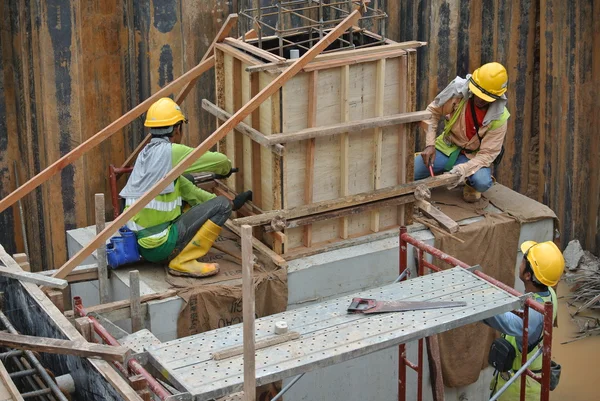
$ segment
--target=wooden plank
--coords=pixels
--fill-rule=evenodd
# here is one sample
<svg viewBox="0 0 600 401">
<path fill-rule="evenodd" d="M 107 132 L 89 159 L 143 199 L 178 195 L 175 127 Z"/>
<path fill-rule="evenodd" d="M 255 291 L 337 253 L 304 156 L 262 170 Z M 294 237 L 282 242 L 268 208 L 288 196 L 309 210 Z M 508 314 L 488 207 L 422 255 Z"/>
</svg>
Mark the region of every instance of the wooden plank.
<svg viewBox="0 0 600 401">
<path fill-rule="evenodd" d="M 382 161 L 383 132 L 381 127 L 376 127 L 374 130 L 374 146 L 373 169 L 373 189 L 376 190 L 381 187 Z M 384 58 L 377 61 L 376 87 L 375 106 L 375 117 L 382 117 L 384 113 L 385 76 L 386 62 Z M 380 215 L 378 210 L 376 210 L 371 213 L 371 231 L 378 232 L 380 224 Z"/>
<path fill-rule="evenodd" d="M 386 127 L 394 125 L 412 123 L 428 119 L 432 115 L 427 111 L 419 111 L 417 112 L 403 113 L 348 122 L 322 126 L 310 129 L 310 128 L 291 133 L 281 133 L 267 137 L 267 144 L 270 145 L 280 144 L 333 135 L 338 135 L 349 132 L 354 132 Z"/>
<path fill-rule="evenodd" d="M 47 295 L 48 297 L 51 301 L 61 312 L 65 312 L 64 300 L 63 291 L 52 290 L 48 291 Z"/>
<path fill-rule="evenodd" d="M 241 121 L 235 129 L 247 136 L 260 145 L 271 150 L 274 153 L 280 156 L 283 155 L 284 147 L 278 144 L 272 145 L 269 142 L 267 136 L 262 133 L 253 127 L 252 127 Z M 202 105 L 204 109 L 219 119 L 225 121 L 231 118 L 232 114 L 225 111 L 206 99 L 203 98 Z"/>
<path fill-rule="evenodd" d="M 244 153 L 243 138 L 241 133 L 234 130 L 233 134 L 234 136 L 234 163 L 240 168 L 239 172 L 235 174 L 235 189 L 238 194 L 244 191 Z M 242 64 L 240 60 L 234 57 L 233 62 L 233 111 L 236 112 L 242 107 Z"/>
<path fill-rule="evenodd" d="M 453 174 L 445 174 L 438 176 L 404 184 L 392 187 L 331 200 L 324 201 L 288 209 L 266 212 L 264 214 L 232 220 L 234 225 L 240 226 L 245 224 L 253 226 L 269 224 L 274 219 L 281 216 L 287 220 L 298 218 L 348 207 L 364 203 L 372 202 L 409 194 L 413 193 L 419 185 L 423 185 L 428 188 L 432 188 L 451 185 L 457 182 L 459 178 Z"/>
<path fill-rule="evenodd" d="M 403 50 L 395 50 L 383 53 L 382 53 L 363 56 L 359 56 L 347 59 L 336 60 L 317 62 L 311 64 L 304 68 L 304 72 L 308 72 L 340 67 L 346 65 L 352 65 L 361 63 L 365 63 L 375 61 L 385 60 L 387 58 L 395 58 L 404 55 L 406 52 Z"/>
<path fill-rule="evenodd" d="M 315 159 L 315 139 L 314 138 L 307 140 L 306 154 L 306 164 L 304 188 L 304 202 L 308 204 L 313 202 L 314 167 Z M 316 125 L 317 109 L 318 101 L 317 97 L 318 71 L 314 71 L 309 74 L 308 91 L 308 104 L 307 127 L 313 129 Z M 304 225 L 303 242 L 303 246 L 310 247 L 312 243 L 312 225 Z"/>
<path fill-rule="evenodd" d="M 123 225 L 159 194 L 168 185 L 183 173 L 198 157 L 206 152 L 258 107 L 267 99 L 281 88 L 284 84 L 301 70 L 305 65 L 334 41 L 354 22 L 360 17 L 361 13 L 357 10 L 353 12 L 328 34 L 276 79 L 245 105 L 196 148 L 160 181 L 128 208 L 116 219 L 100 234 L 60 268 L 54 276 L 60 278 L 65 277 L 103 242 L 107 240 L 117 229 Z"/>
<path fill-rule="evenodd" d="M 459 231 L 459 225 L 453 220 L 428 202 L 423 200 L 417 200 L 416 203 L 419 209 L 423 211 L 423 213 L 437 221 L 441 226 L 443 228 L 450 233 L 454 233 Z"/>
<path fill-rule="evenodd" d="M 261 61 L 255 58 L 248 54 L 241 51 L 236 48 L 231 46 L 224 43 L 218 43 L 215 48 L 232 57 L 236 59 L 241 60 L 244 64 L 251 65 L 249 66 L 255 65 Z"/>
<path fill-rule="evenodd" d="M 140 285 L 139 270 L 133 270 L 129 272 L 130 300 L 131 319 L 132 331 L 130 332 L 134 333 L 144 328 L 143 321 L 143 317 L 141 312 L 140 291 Z"/>
<path fill-rule="evenodd" d="M 100 303 L 105 303 L 109 302 L 109 286 L 106 253 L 106 246 L 103 242 L 98 249 L 96 254 L 99 285 L 99 295 Z M 103 193 L 97 193 L 95 196 L 95 206 L 96 228 L 96 234 L 99 234 L 105 227 L 105 202 Z"/>
<path fill-rule="evenodd" d="M 3 383 L 0 383 L 0 400 L 5 401 L 24 401 L 24 400 L 5 367 L 2 361 L 0 361 L 0 379 Z"/>
<path fill-rule="evenodd" d="M 417 124 L 411 124 L 405 129 L 406 133 L 403 137 L 401 144 L 401 149 L 403 149 L 404 160 L 403 167 L 403 174 L 404 178 L 403 183 L 413 180 L 414 172 L 414 161 L 413 152 L 416 146 L 416 137 L 418 129 Z M 408 55 L 407 66 L 407 80 L 405 92 L 407 97 L 406 112 L 415 112 L 418 106 L 417 103 L 417 52 L 413 48 L 407 51 Z M 399 211 L 403 217 L 399 220 L 404 226 L 412 224 L 413 209 L 412 205 L 408 205 Z"/>
<path fill-rule="evenodd" d="M 130 310 L 131 303 L 130 300 L 122 300 L 105 304 L 97 305 L 89 307 L 86 307 L 86 312 L 90 313 L 105 314 L 119 310 L 125 309 Z M 167 291 L 160 293 L 144 295 L 140 297 L 140 303 L 144 304 L 145 303 L 150 301 L 163 299 L 173 297 L 177 295 L 177 290 L 168 290 Z M 72 311 L 64 313 L 66 315 L 72 315 Z"/>
<path fill-rule="evenodd" d="M 349 195 L 349 188 L 348 184 L 349 178 L 349 132 L 345 132 L 341 133 L 340 142 L 340 196 L 344 197 Z M 349 103 L 350 81 L 350 69 L 349 65 L 341 66 L 340 95 L 341 123 L 347 123 L 350 121 Z M 339 236 L 344 239 L 348 238 L 348 218 L 344 216 L 340 219 Z"/>
<path fill-rule="evenodd" d="M 367 56 L 367 55 L 375 57 L 372 61 L 380 59 L 380 53 L 389 53 L 395 50 L 415 49 L 427 44 L 426 42 L 414 41 L 408 41 L 389 45 L 360 49 L 337 52 L 320 55 L 316 57 L 314 62 L 308 64 L 306 68 L 309 68 L 315 64 L 336 60 L 342 60 L 345 62 L 341 65 L 350 65 L 355 58 Z M 247 72 L 272 71 L 276 71 L 291 64 L 292 60 L 288 60 L 283 63 L 269 63 L 252 66 L 247 68 Z"/>
<path fill-rule="evenodd" d="M 268 338 L 256 341 L 255 346 L 255 350 L 258 350 L 298 339 L 300 338 L 300 333 L 293 331 L 291 331 L 286 333 L 272 336 Z M 213 353 L 212 356 L 213 359 L 218 361 L 236 356 L 243 354 L 244 346 L 236 346 Z"/>
<path fill-rule="evenodd" d="M 397 197 L 381 201 L 378 201 L 351 207 L 336 210 L 291 220 L 286 220 L 286 228 L 295 228 L 316 222 L 338 218 L 346 216 L 358 214 L 375 209 L 378 209 L 406 204 L 414 201 L 415 199 L 413 195 L 406 195 Z M 266 232 L 272 232 L 273 228 L 269 225 L 264 226 Z"/>
<path fill-rule="evenodd" d="M 244 224 L 241 228 L 242 268 L 243 317 L 243 356 L 244 378 L 244 399 L 247 401 L 256 401 L 256 379 L 255 356 L 255 305 L 254 282 L 253 278 L 254 262 L 252 239 L 252 227 Z"/>
<path fill-rule="evenodd" d="M 214 57 L 210 57 L 205 61 L 192 69 L 163 88 L 115 121 L 82 143 L 29 180 L 0 201 L 0 212 L 5 210 L 34 189 L 55 175 L 64 168 L 77 160 L 86 153 L 130 123 L 144 113 L 156 100 L 169 95 L 194 78 L 199 76 L 214 66 Z"/>
<path fill-rule="evenodd" d="M 256 57 L 264 59 L 265 61 L 276 62 L 274 63 L 286 61 L 286 59 L 278 56 L 260 48 L 252 45 L 248 43 L 242 41 L 238 39 L 230 38 L 226 38 L 224 41 L 225 44 L 232 46 L 247 53 L 251 54 Z"/>
<path fill-rule="evenodd" d="M 433 231 L 435 231 L 442 235 L 447 236 L 461 243 L 465 243 L 465 241 L 451 234 L 437 226 L 433 224 L 432 224 L 426 220 L 418 217 L 414 217 L 414 221 L 415 221 L 423 225 Z"/>
<path fill-rule="evenodd" d="M 275 265 L 282 268 L 287 268 L 287 263 L 281 256 L 270 249 L 264 244 L 257 239 L 252 236 L 252 242 L 254 249 L 255 249 L 262 254 L 272 260 Z M 232 220 L 228 220 L 225 224 L 226 227 L 237 235 L 241 237 L 240 227 L 233 224 Z"/>
<path fill-rule="evenodd" d="M 407 146 L 407 134 L 414 128 L 412 124 L 400 126 L 398 132 L 398 151 L 397 184 L 403 184 L 407 182 L 407 170 L 406 166 L 407 160 L 414 159 L 413 152 L 409 152 Z M 399 90 L 399 108 L 398 112 L 403 113 L 407 112 L 410 106 L 408 92 L 413 89 L 408 87 L 409 81 L 408 57 L 401 57 L 398 70 Z M 405 205 L 401 205 L 397 211 L 397 221 L 400 226 L 405 226 Z"/>
<path fill-rule="evenodd" d="M 8 277 L 14 279 L 39 285 L 43 285 L 52 288 L 64 289 L 68 286 L 68 282 L 63 279 L 58 279 L 53 277 L 49 277 L 34 273 L 22 271 L 19 265 L 5 252 L 4 248 L 0 244 L 0 261 L 6 266 L 0 266 L 0 276 Z"/>
<path fill-rule="evenodd" d="M 261 152 L 261 145 L 255 141 L 252 141 L 252 180 L 253 201 L 258 208 L 262 207 L 262 175 Z M 256 73 L 250 75 L 250 94 L 251 98 L 257 95 L 260 91 L 260 76 Z M 251 120 L 252 128 L 260 132 L 260 106 L 252 114 Z"/>
<path fill-rule="evenodd" d="M 29 272 L 31 271 L 31 267 L 28 258 L 27 254 L 23 253 L 17 253 L 12 256 L 16 263 L 20 266 L 23 271 Z"/>
<path fill-rule="evenodd" d="M 74 321 L 75 328 L 79 331 L 85 340 L 89 342 L 94 342 L 94 332 L 93 325 L 89 317 L 84 317 L 76 318 Z"/>
<path fill-rule="evenodd" d="M 82 342 L 50 338 L 0 332 L 0 344 L 5 347 L 46 353 L 72 355 L 82 357 L 95 357 L 112 362 L 125 362 L 126 358 L 133 353 L 128 348 L 119 346 L 113 346 Z"/>
<path fill-rule="evenodd" d="M 65 278 L 69 284 L 80 282 L 98 280 L 98 272 L 97 265 L 83 265 L 76 268 Z M 47 270 L 37 273 L 44 276 L 52 276 L 57 270 Z"/>
</svg>

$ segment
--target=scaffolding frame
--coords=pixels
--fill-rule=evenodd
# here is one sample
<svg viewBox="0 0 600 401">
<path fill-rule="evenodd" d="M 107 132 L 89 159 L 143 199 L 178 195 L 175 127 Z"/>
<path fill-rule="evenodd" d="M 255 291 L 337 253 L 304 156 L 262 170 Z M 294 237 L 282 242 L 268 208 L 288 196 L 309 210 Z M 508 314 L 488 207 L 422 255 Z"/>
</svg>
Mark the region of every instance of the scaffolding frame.
<svg viewBox="0 0 600 401">
<path fill-rule="evenodd" d="M 295 47 L 307 51 L 322 38 L 334 27 L 351 14 L 355 6 L 362 7 L 364 11 L 358 24 L 369 22 L 377 29 L 378 38 L 373 42 L 360 45 L 354 45 L 354 35 L 364 30 L 356 27 L 350 27 L 348 31 L 348 38 L 340 37 L 336 40 L 334 48 L 323 52 L 324 53 L 375 46 L 385 43 L 385 39 L 387 14 L 375 7 L 368 7 L 368 2 L 353 0 L 330 0 L 326 2 L 322 0 L 274 0 L 274 4 L 267 6 L 259 6 L 242 10 L 240 14 L 244 22 L 245 32 L 253 28 L 258 38 L 251 41 L 262 49 L 283 56 L 286 48 Z M 275 34 L 270 39 L 276 38 L 278 43 L 277 47 L 264 48 L 265 30 Z M 308 39 L 297 41 L 292 40 L 285 36 L 306 34 Z M 276 21 L 274 25 L 268 21 L 272 19 Z M 243 34 L 242 38 L 245 43 L 247 38 Z"/>
<path fill-rule="evenodd" d="M 553 322 L 553 307 L 552 302 L 541 303 L 529 297 L 525 299 L 522 311 L 512 311 L 517 315 L 523 318 L 523 327 L 522 344 L 528 344 L 528 332 L 529 312 L 531 308 L 544 316 L 543 325 L 543 339 L 541 347 L 532 359 L 528 361 L 527 352 L 522 352 L 522 366 L 504 386 L 498 390 L 490 400 L 496 400 L 515 380 L 521 379 L 520 400 L 525 401 L 526 377 L 530 377 L 541 384 L 540 401 L 549 401 L 551 361 L 551 353 Z M 469 269 L 471 266 L 447 254 L 436 248 L 418 240 L 409 235 L 406 227 L 401 227 L 399 239 L 399 274 L 406 276 L 408 251 L 408 244 L 412 245 L 417 251 L 417 272 L 419 276 L 426 274 L 426 269 L 436 272 L 443 270 L 424 259 L 426 254 L 451 265 Z M 406 401 L 406 367 L 413 369 L 417 374 L 417 401 L 423 401 L 423 339 L 419 339 L 418 344 L 418 363 L 414 364 L 406 358 L 406 344 L 399 345 L 399 360 L 398 401 Z M 478 270 L 473 270 L 474 274 L 505 291 L 516 296 L 523 296 L 523 294 Z M 527 367 L 541 354 L 542 356 L 542 375 L 536 375 Z"/>
</svg>

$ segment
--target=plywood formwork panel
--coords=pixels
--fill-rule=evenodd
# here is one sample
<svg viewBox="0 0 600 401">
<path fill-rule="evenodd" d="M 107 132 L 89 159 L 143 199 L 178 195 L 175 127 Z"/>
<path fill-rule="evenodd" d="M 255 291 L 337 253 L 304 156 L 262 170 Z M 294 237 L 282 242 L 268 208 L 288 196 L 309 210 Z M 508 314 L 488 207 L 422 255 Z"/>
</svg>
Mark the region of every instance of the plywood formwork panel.
<svg viewBox="0 0 600 401">
<path fill-rule="evenodd" d="M 260 195 L 256 202 L 263 211 L 291 208 L 393 186 L 413 179 L 404 176 L 409 172 L 412 177 L 412 150 L 410 136 L 411 129 L 404 126 L 391 126 L 284 143 L 284 156 L 279 156 L 247 138 L 237 142 L 233 136 L 228 137 L 221 148 L 238 167 L 243 167 L 243 188 L 230 177 L 226 185 L 235 190 L 258 188 Z M 414 110 L 409 84 L 415 80 L 406 76 L 411 72 L 408 67 L 409 51 L 394 55 L 357 62 L 349 54 L 347 64 L 337 64 L 329 68 L 310 69 L 300 73 L 284 85 L 281 91 L 266 102 L 246 122 L 267 136 L 293 133 L 304 129 L 401 113 Z M 404 207 L 394 206 L 379 210 L 375 209 L 358 214 L 318 222 L 284 230 L 286 252 L 324 245 L 346 238 L 365 235 L 398 226 L 404 211 Z M 223 84 L 223 90 L 217 89 L 217 94 L 223 93 L 222 107 L 229 112 L 236 112 L 236 100 L 243 103 L 277 76 L 277 72 L 251 69 L 251 73 L 246 72 L 248 55 L 226 44 L 218 44 L 217 51 L 222 50 L 223 65 L 221 69 L 217 58 L 217 84 Z M 410 159 L 403 157 L 406 152 L 410 153 Z M 259 123 L 252 122 L 252 118 L 259 118 Z M 255 153 L 260 153 L 258 162 Z"/>
</svg>

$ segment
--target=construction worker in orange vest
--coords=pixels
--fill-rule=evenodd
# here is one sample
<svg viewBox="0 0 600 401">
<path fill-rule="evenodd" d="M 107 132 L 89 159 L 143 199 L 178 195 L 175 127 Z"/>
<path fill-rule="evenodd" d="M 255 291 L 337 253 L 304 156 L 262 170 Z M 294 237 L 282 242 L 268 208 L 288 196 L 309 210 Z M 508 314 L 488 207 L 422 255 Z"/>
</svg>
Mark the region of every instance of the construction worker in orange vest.
<svg viewBox="0 0 600 401">
<path fill-rule="evenodd" d="M 136 234 L 140 254 L 147 261 L 168 264 L 170 274 L 182 276 L 201 277 L 211 276 L 218 273 L 220 267 L 215 263 L 204 263 L 198 260 L 207 254 L 233 210 L 238 210 L 246 202 L 252 198 L 252 191 L 247 191 L 240 194 L 232 201 L 222 196 L 218 196 L 198 188 L 184 176 L 180 176 L 139 212 L 127 224 L 128 228 Z M 125 198 L 127 208 L 165 176 L 170 170 L 194 150 L 190 147 L 180 144 L 182 137 L 181 125 L 187 121 L 179 106 L 171 98 L 161 98 L 150 107 L 146 117 L 145 126 L 150 128 L 151 140 L 140 153 L 126 185 L 120 193 L 121 197 Z M 203 172 L 211 172 L 227 176 L 231 173 L 231 162 L 224 154 L 213 152 L 206 152 L 187 169 L 184 173 Z M 185 200 L 192 208 L 182 213 L 182 205 Z"/>
<path fill-rule="evenodd" d="M 460 176 L 459 184 L 466 183 L 463 192 L 464 199 L 469 202 L 474 202 L 480 199 L 482 193 L 491 187 L 493 183 L 490 168 L 494 162 L 499 163 L 510 114 L 506 108 L 507 99 L 506 94 L 508 79 L 506 70 L 500 63 L 492 62 L 482 66 L 465 78 L 457 77 L 441 92 L 435 98 L 427 108 L 432 114 L 432 118 L 424 122 L 427 127 L 425 149 L 415 157 L 414 170 L 414 180 L 429 178 L 431 169 L 434 174 L 449 172 Z M 444 131 L 436 138 L 438 123 L 444 117 Z"/>
<path fill-rule="evenodd" d="M 551 241 L 539 243 L 532 241 L 526 241 L 520 246 L 524 256 L 519 271 L 519 277 L 524 284 L 526 293 L 532 293 L 534 299 L 542 303 L 549 302 L 553 303 L 553 321 L 556 321 L 558 304 L 556 294 L 552 287 L 557 285 L 563 273 L 565 264 L 563 256 L 558 247 Z M 484 323 L 501 332 L 503 337 L 515 349 L 515 357 L 510 368 L 505 372 L 496 372 L 491 384 L 492 395 L 499 391 L 502 387 L 522 366 L 523 334 L 523 319 L 510 311 L 484 320 Z M 531 308 L 529 312 L 527 359 L 531 360 L 542 344 L 543 334 L 544 316 Z M 519 401 L 520 397 L 521 380 L 517 379 L 499 397 L 499 401 Z M 541 385 L 528 375 L 526 379 L 526 395 L 525 400 L 530 401 L 539 400 Z M 542 364 L 542 355 L 539 355 L 528 368 L 536 374 L 541 374 Z"/>
</svg>

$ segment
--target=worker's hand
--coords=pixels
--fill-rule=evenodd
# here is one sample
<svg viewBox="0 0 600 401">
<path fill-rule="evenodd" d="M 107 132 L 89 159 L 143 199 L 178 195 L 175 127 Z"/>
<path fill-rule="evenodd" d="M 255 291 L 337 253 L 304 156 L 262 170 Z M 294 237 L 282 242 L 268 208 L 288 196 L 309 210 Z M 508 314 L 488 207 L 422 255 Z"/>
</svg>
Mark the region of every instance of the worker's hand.
<svg viewBox="0 0 600 401">
<path fill-rule="evenodd" d="M 458 164 L 460 165 L 455 165 L 449 172 L 449 174 L 458 175 L 459 179 L 456 183 L 452 184 L 447 187 L 448 189 L 452 189 L 465 182 L 466 178 L 466 172 L 465 165 L 463 164 Z"/>
<path fill-rule="evenodd" d="M 425 148 L 421 153 L 421 157 L 423 158 L 424 163 L 426 167 L 433 166 L 435 159 L 436 155 L 436 151 L 435 146 L 431 145 Z"/>
</svg>

